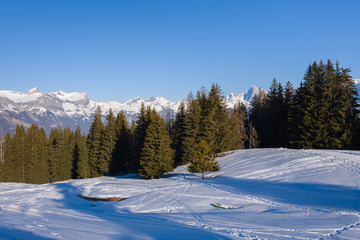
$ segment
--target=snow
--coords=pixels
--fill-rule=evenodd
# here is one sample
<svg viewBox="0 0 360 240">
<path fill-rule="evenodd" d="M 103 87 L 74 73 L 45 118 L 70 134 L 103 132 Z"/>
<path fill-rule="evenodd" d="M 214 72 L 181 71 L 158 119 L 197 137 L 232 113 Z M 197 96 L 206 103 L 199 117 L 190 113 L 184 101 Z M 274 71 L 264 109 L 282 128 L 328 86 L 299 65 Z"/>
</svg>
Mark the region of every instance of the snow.
<svg viewBox="0 0 360 240">
<path fill-rule="evenodd" d="M 36 88 L 32 88 L 27 92 L 15 92 L 11 91 L 3 90 L 0 91 L 0 97 L 2 97 L 7 98 L 16 103 L 24 103 L 34 101 L 38 99 L 39 97 L 43 96 L 43 93 L 41 92 Z"/>
<path fill-rule="evenodd" d="M 58 92 L 53 92 L 49 93 L 49 94 L 54 96 L 58 98 L 63 101 L 68 101 L 73 102 L 81 100 L 88 98 L 87 93 L 80 93 L 76 92 L 70 93 L 66 93 L 62 91 L 56 91 Z"/>
<path fill-rule="evenodd" d="M 222 170 L 218 172 L 206 173 L 206 179 L 201 181 L 201 175 L 188 173 L 186 166 L 181 166 L 157 180 L 142 180 L 133 175 L 76 180 L 40 185 L 13 183 L 0 183 L 0 239 L 192 239 L 360 239 L 360 185 L 360 151 L 301 150 L 281 149 L 256 149 L 235 151 L 219 159 Z M 89 197 L 103 198 L 110 197 L 124 197 L 127 199 L 117 202 L 92 202 L 79 197 L 80 194 Z M 223 209 L 214 207 L 210 204 L 219 204 L 231 209 Z"/>
</svg>

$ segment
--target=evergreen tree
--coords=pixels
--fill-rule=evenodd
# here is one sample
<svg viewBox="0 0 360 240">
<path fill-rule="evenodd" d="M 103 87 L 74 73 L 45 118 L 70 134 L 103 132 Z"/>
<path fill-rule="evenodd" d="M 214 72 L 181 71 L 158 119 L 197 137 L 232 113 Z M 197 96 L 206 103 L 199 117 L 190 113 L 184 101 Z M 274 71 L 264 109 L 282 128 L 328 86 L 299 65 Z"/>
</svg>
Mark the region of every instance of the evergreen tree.
<svg viewBox="0 0 360 240">
<path fill-rule="evenodd" d="M 134 131 L 134 157 L 133 161 L 131 165 L 132 169 L 131 170 L 132 172 L 136 172 L 139 168 L 140 161 L 142 150 L 143 148 L 146 135 L 146 131 L 150 122 L 150 118 L 151 108 L 149 107 L 145 108 L 145 106 L 142 102 L 140 112 L 137 118 L 136 125 Z"/>
<path fill-rule="evenodd" d="M 199 141 L 200 129 L 201 109 L 199 104 L 197 100 L 196 99 L 188 98 L 187 108 L 186 112 L 186 116 L 184 124 L 184 130 L 182 140 L 182 144 L 183 154 L 182 163 L 187 163 L 191 162 L 194 158 L 196 154 L 196 150 L 194 147 L 198 142 Z"/>
<path fill-rule="evenodd" d="M 281 124 L 282 128 L 281 135 L 281 146 L 285 147 L 289 147 L 290 146 L 289 141 L 289 132 L 290 122 L 289 124 L 290 110 L 292 103 L 293 105 L 294 93 L 294 88 L 292 84 L 288 81 L 286 84 L 284 92 L 284 104 L 281 119 Z"/>
<path fill-rule="evenodd" d="M 87 143 L 89 154 L 89 159 L 90 177 L 97 177 L 101 175 L 101 172 L 99 168 L 99 160 L 101 148 L 101 143 L 102 135 L 104 130 L 104 126 L 102 122 L 101 115 L 101 108 L 98 106 L 94 116 L 94 118 L 91 125 L 87 139 Z"/>
<path fill-rule="evenodd" d="M 114 150 L 113 155 L 113 160 L 110 168 L 112 173 L 125 172 L 129 172 L 134 169 L 133 162 L 133 138 L 131 130 L 128 124 L 128 122 L 124 112 L 120 111 L 117 116 L 115 126 L 116 137 L 116 141 Z"/>
<path fill-rule="evenodd" d="M 73 151 L 73 178 L 89 178 L 90 176 L 90 171 L 88 159 L 88 151 L 86 143 L 86 136 L 82 134 L 81 135 L 81 130 L 79 126 L 78 126 L 75 132 L 75 139 L 74 141 L 75 143 Z"/>
<path fill-rule="evenodd" d="M 234 143 L 239 140 L 239 135 L 238 137 L 239 132 L 235 135 L 231 132 L 238 129 L 234 125 L 235 122 L 232 123 L 229 114 L 226 110 L 226 103 L 223 94 L 219 85 L 217 84 L 212 84 L 212 86 L 208 96 L 209 105 L 213 110 L 214 131 L 215 139 L 213 149 L 214 153 L 218 153 L 230 150 L 235 148 Z"/>
<path fill-rule="evenodd" d="M 29 162 L 27 158 L 26 157 L 26 134 L 23 126 L 21 125 L 22 126 L 17 125 L 15 130 L 15 134 L 13 135 L 12 142 L 13 155 L 12 159 L 13 159 L 11 168 L 12 166 L 11 172 L 13 175 L 11 181 L 24 183 L 25 182 L 26 172 L 28 170 Z"/>
<path fill-rule="evenodd" d="M 39 130 L 38 126 L 34 124 L 32 124 L 28 129 L 26 133 L 25 146 L 25 150 L 24 148 L 25 154 L 26 163 L 25 170 L 25 181 L 23 182 L 30 183 L 35 183 L 36 179 L 35 173 L 36 169 L 35 168 L 37 164 L 38 158 L 37 154 L 38 156 L 36 145 L 36 140 Z"/>
<path fill-rule="evenodd" d="M 146 134 L 143 146 L 141 153 L 140 164 L 140 175 L 144 177 L 158 178 L 165 173 L 173 170 L 173 151 L 170 146 L 171 142 L 170 138 L 166 129 L 164 122 L 158 113 L 154 109 L 149 113 L 150 117 L 150 121 L 146 130 Z"/>
<path fill-rule="evenodd" d="M 111 107 L 108 114 L 106 118 L 107 123 L 104 130 L 102 135 L 101 136 L 100 152 L 100 156 L 98 160 L 98 166 L 100 174 L 100 175 L 104 175 L 109 173 L 109 167 L 112 160 L 113 152 L 115 147 L 116 141 L 115 121 L 115 117 L 114 116 Z"/>
<path fill-rule="evenodd" d="M 179 107 L 174 124 L 172 147 L 175 151 L 175 156 L 174 160 L 175 162 L 175 166 L 178 165 L 182 164 L 183 156 L 183 141 L 185 129 L 185 123 L 186 117 L 185 106 L 184 102 L 181 102 L 179 106 Z"/>
<path fill-rule="evenodd" d="M 240 102 L 238 102 L 238 103 L 234 105 L 234 109 L 232 111 L 231 119 L 232 127 L 230 133 L 232 135 L 231 139 L 233 140 L 232 144 L 232 149 L 244 149 L 246 141 L 248 141 L 247 132 L 248 125 L 248 121 L 247 110 L 244 104 Z"/>
<path fill-rule="evenodd" d="M 204 173 L 210 171 L 219 171 L 220 167 L 217 161 L 216 161 L 214 157 L 212 157 L 211 151 L 209 146 L 205 140 L 201 140 L 195 147 L 197 150 L 193 159 L 192 158 L 191 164 L 189 167 L 189 171 L 194 173 L 198 173 L 196 172 L 202 173 L 202 179 L 204 179 Z"/>
<path fill-rule="evenodd" d="M 269 121 L 267 120 L 270 119 L 269 114 L 269 98 L 265 91 L 261 89 L 258 94 L 253 99 L 251 111 L 250 116 L 250 120 L 252 123 L 252 127 L 255 129 L 258 136 L 259 140 L 260 147 L 265 147 L 270 146 L 271 142 L 271 138 L 269 130 L 271 126 Z"/>
<path fill-rule="evenodd" d="M 36 152 L 35 160 L 33 163 L 33 183 L 41 184 L 42 183 L 47 183 L 50 181 L 49 170 L 49 158 L 48 143 L 48 139 L 46 134 L 43 128 L 41 127 L 36 137 L 35 148 L 35 154 Z"/>
<path fill-rule="evenodd" d="M 319 65 L 315 62 L 309 66 L 305 75 L 304 80 L 305 80 L 297 90 L 291 107 L 289 117 L 291 130 L 291 146 L 299 148 L 349 148 L 353 139 L 353 135 L 358 117 L 357 93 L 353 82 L 349 74 L 350 70 L 341 68 L 337 64 L 335 69 L 330 59 L 325 66 L 321 61 Z"/>
<path fill-rule="evenodd" d="M 1 181 L 6 182 L 14 181 L 13 179 L 14 173 L 13 168 L 14 170 L 14 159 L 13 148 L 13 144 L 11 136 L 9 132 L 8 131 L 5 137 L 3 146 L 4 148 L 4 162 L 2 163 L 1 174 Z"/>
</svg>

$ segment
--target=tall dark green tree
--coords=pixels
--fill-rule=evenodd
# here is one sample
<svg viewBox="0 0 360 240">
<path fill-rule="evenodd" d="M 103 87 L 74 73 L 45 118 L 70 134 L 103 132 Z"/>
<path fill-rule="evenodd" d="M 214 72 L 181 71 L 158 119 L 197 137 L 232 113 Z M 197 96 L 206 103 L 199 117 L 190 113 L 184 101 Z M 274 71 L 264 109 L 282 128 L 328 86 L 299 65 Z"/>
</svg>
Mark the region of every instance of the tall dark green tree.
<svg viewBox="0 0 360 240">
<path fill-rule="evenodd" d="M 12 171 L 11 171 L 13 175 L 12 181 L 18 182 L 22 182 L 24 183 L 26 179 L 26 172 L 28 171 L 29 163 L 29 162 L 26 155 L 26 133 L 24 128 L 21 124 L 21 126 L 17 125 L 12 140 L 12 149 L 13 156 L 12 167 Z"/>
<path fill-rule="evenodd" d="M 235 104 L 233 109 L 231 112 L 231 119 L 230 117 L 231 125 L 231 130 L 230 132 L 232 141 L 231 143 L 232 149 L 244 149 L 245 147 L 246 141 L 248 141 L 247 131 L 248 125 L 248 118 L 246 106 L 242 103 L 238 102 L 239 103 Z"/>
<path fill-rule="evenodd" d="M 103 132 L 101 136 L 100 151 L 100 155 L 98 161 L 98 166 L 100 175 L 104 175 L 109 173 L 109 168 L 112 161 L 113 153 L 115 146 L 116 142 L 115 119 L 111 107 L 105 121 L 107 122 L 107 123 Z"/>
<path fill-rule="evenodd" d="M 89 156 L 86 141 L 86 136 L 81 133 L 81 130 L 79 126 L 78 126 L 75 132 L 74 139 L 73 160 L 73 178 L 89 178 L 90 176 L 90 171 L 88 159 Z"/>
<path fill-rule="evenodd" d="M 186 115 L 185 106 L 184 102 L 181 102 L 179 106 L 178 110 L 174 124 L 173 136 L 172 141 L 172 147 L 175 151 L 175 156 L 174 160 L 175 162 L 175 166 L 178 165 L 182 164 L 183 156 L 183 141 L 185 130 L 185 125 Z"/>
<path fill-rule="evenodd" d="M 133 148 L 133 138 L 130 127 L 129 127 L 127 119 L 124 112 L 120 111 L 117 116 L 115 126 L 116 140 L 115 147 L 113 153 L 113 160 L 110 167 L 111 173 L 125 172 L 129 172 L 134 171 L 135 167 L 133 163 L 134 159 Z"/>
<path fill-rule="evenodd" d="M 150 123 L 150 117 L 151 111 L 152 111 L 150 107 L 145 108 L 144 102 L 143 104 L 142 102 L 141 106 L 139 115 L 138 115 L 134 131 L 134 158 L 132 164 L 131 164 L 133 168 L 131 171 L 136 173 L 139 168 L 140 160 L 142 152 L 143 146 L 144 148 L 144 143 L 146 135 L 146 131 Z"/>
<path fill-rule="evenodd" d="M 158 178 L 165 173 L 173 170 L 173 151 L 170 146 L 171 142 L 170 138 L 166 129 L 165 123 L 158 113 L 154 109 L 149 112 L 150 117 L 150 121 L 146 130 L 146 134 L 143 146 L 141 153 L 140 164 L 140 168 L 139 172 L 141 176 L 153 178 Z"/>
<path fill-rule="evenodd" d="M 14 173 L 14 168 L 16 167 L 14 164 L 13 143 L 12 138 L 9 132 L 8 131 L 5 137 L 3 146 L 4 154 L 4 161 L 1 163 L 0 164 L 2 165 L 1 172 L 1 181 L 6 182 L 15 181 L 14 179 L 13 181 Z"/>
<path fill-rule="evenodd" d="M 99 168 L 99 161 L 101 149 L 101 145 L 102 135 L 104 130 L 104 126 L 102 122 L 101 115 L 101 108 L 97 107 L 89 132 L 87 139 L 87 143 L 89 154 L 89 159 L 90 177 L 96 177 L 101 176 L 101 172 Z"/>
<path fill-rule="evenodd" d="M 267 147 L 271 145 L 271 134 L 269 130 L 271 126 L 269 121 L 270 117 L 269 111 L 270 107 L 269 106 L 269 98 L 265 91 L 266 90 L 260 89 L 259 93 L 253 98 L 252 106 L 250 116 L 250 121 L 252 124 L 252 129 L 256 129 L 256 134 L 257 132 L 260 147 Z"/>
<path fill-rule="evenodd" d="M 194 158 L 196 154 L 196 150 L 194 146 L 197 144 L 200 138 L 199 136 L 200 134 L 201 109 L 197 100 L 190 97 L 189 97 L 187 101 L 187 105 L 185 122 L 184 123 L 184 130 L 182 140 L 182 149 L 183 153 L 182 158 L 182 163 L 189 163 Z"/>
<path fill-rule="evenodd" d="M 299 148 L 330 148 L 341 149 L 350 147 L 353 140 L 353 134 L 355 131 L 355 126 L 358 119 L 358 113 L 357 94 L 356 89 L 349 73 L 349 69 L 340 68 L 337 63 L 335 68 L 329 59 L 326 65 L 321 62 L 318 64 L 315 62 L 308 67 L 303 82 L 296 92 L 291 110 L 289 116 L 291 130 L 290 141 L 292 147 Z"/>
</svg>

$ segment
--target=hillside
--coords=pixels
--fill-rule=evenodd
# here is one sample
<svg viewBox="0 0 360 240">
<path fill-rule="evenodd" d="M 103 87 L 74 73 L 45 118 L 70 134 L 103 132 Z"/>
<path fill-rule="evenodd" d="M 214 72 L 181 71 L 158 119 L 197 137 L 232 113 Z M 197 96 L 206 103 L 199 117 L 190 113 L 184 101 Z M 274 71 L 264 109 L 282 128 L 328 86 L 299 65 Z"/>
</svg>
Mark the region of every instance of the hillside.
<svg viewBox="0 0 360 240">
<path fill-rule="evenodd" d="M 181 166 L 157 180 L 143 180 L 131 175 L 120 177 L 104 177 L 91 179 L 75 180 L 42 185 L 37 185 L 14 183 L 0 183 L 0 239 L 75 239 L 115 239 L 306 239 L 310 238 L 327 239 L 360 239 L 360 151 L 302 150 L 274 149 L 253 149 L 235 151 L 218 159 L 222 168 L 220 172 L 207 173 L 204 181 L 199 174 L 190 174 L 185 166 Z M 96 202 L 80 198 L 79 195 L 91 198 L 122 197 L 127 199 L 117 202 Z"/>
</svg>

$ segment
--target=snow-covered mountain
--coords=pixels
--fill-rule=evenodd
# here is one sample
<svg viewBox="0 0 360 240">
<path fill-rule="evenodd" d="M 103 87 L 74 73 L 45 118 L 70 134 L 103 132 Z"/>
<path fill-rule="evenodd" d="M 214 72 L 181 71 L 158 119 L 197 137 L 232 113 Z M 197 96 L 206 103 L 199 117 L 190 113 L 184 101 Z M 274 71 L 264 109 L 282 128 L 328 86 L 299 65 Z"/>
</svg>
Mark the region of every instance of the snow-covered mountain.
<svg viewBox="0 0 360 240">
<path fill-rule="evenodd" d="M 136 97 L 123 103 L 115 101 L 106 102 L 94 101 L 90 99 L 87 93 L 67 93 L 60 91 L 45 93 L 41 91 L 37 88 L 33 88 L 26 92 L 17 92 L 4 90 L 0 91 L 0 121 L 4 133 L 8 131 L 13 132 L 17 124 L 21 124 L 27 127 L 34 123 L 41 127 L 44 127 L 45 131 L 49 133 L 50 129 L 54 127 L 64 127 L 68 126 L 73 130 L 79 125 L 84 132 L 88 132 L 96 107 L 100 106 L 105 116 L 110 108 L 116 114 L 122 110 L 124 111 L 129 121 L 135 120 L 142 103 L 155 109 L 164 117 L 167 111 L 174 115 L 181 101 L 174 102 L 162 97 L 154 97 L 146 99 Z M 260 90 L 254 85 L 251 89 L 239 94 L 230 94 L 225 98 L 229 109 L 231 108 L 239 101 L 249 106 L 252 99 Z"/>
</svg>

